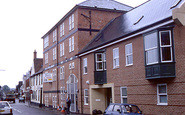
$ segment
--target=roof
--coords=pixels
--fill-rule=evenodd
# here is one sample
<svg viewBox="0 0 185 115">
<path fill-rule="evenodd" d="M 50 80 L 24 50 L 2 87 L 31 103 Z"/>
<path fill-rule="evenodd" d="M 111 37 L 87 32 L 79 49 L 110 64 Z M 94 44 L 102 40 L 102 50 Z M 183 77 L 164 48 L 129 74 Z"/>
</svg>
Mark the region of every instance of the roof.
<svg viewBox="0 0 185 115">
<path fill-rule="evenodd" d="M 152 1 L 148 1 L 143 4 L 124 14 L 112 20 L 95 36 L 89 44 L 80 51 L 79 54 L 81 54 L 101 46 L 114 41 L 128 36 L 136 33 L 147 28 L 152 27 L 152 26 L 164 21 L 171 20 L 172 18 L 172 9 L 178 6 L 181 1 L 185 1 L 183 0 L 173 0 L 150 0 Z"/>
<path fill-rule="evenodd" d="M 120 12 L 126 12 L 134 8 L 132 8 L 132 7 L 118 2 L 113 0 L 87 0 L 85 1 L 80 3 L 73 7 L 60 21 L 56 24 L 43 36 L 41 37 L 44 38 L 50 33 L 59 25 L 69 16 L 78 8 L 87 8 L 99 10 L 109 11 Z"/>
<path fill-rule="evenodd" d="M 35 58 L 34 60 L 34 64 L 35 74 L 34 75 L 39 72 L 42 72 L 43 62 L 43 58 Z M 33 75 L 32 74 L 32 76 L 33 76 Z"/>
<path fill-rule="evenodd" d="M 119 10 L 128 11 L 132 9 L 132 7 L 121 3 L 114 0 L 87 0 L 83 2 L 76 5 L 82 6 L 93 7 L 107 9 Z"/>
</svg>

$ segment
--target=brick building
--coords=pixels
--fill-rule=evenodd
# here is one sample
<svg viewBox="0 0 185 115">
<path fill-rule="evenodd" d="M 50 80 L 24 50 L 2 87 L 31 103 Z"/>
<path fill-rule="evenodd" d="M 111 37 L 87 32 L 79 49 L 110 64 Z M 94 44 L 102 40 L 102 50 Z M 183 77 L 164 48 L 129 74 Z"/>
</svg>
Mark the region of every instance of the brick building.
<svg viewBox="0 0 185 115">
<path fill-rule="evenodd" d="M 185 0 L 151 0 L 116 18 L 105 26 L 78 55 L 80 60 L 80 64 L 81 74 L 80 75 L 83 106 L 82 112 L 89 114 L 95 109 L 104 111 L 109 104 L 110 103 L 129 103 L 138 105 L 144 113 L 142 114 L 185 114 L 185 95 L 184 91 L 185 85 L 185 44 L 185 17 L 184 19 L 185 11 Z"/>
<path fill-rule="evenodd" d="M 52 28 L 42 37 L 43 41 L 43 66 L 44 72 L 43 70 L 44 75 L 43 80 L 44 81 L 43 86 L 43 101 L 45 106 L 55 108 L 58 106 L 65 107 L 65 101 L 67 97 L 70 97 L 72 101 L 70 110 L 73 112 L 83 112 L 81 106 L 83 101 L 81 98 L 80 83 L 81 85 L 80 78 L 80 59 L 76 56 L 82 48 L 86 46 L 89 41 L 112 19 L 119 16 L 132 9 L 132 7 L 122 4 L 113 0 L 87 0 L 75 6 Z"/>
</svg>

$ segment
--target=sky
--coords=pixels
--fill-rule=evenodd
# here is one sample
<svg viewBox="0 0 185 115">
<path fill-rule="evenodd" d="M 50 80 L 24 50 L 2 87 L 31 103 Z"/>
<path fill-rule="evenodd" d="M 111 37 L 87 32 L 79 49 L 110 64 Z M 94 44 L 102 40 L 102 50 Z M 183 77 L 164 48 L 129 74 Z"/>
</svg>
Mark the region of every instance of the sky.
<svg viewBox="0 0 185 115">
<path fill-rule="evenodd" d="M 27 73 L 30 69 L 33 63 L 33 53 L 36 49 L 38 58 L 43 58 L 43 40 L 40 38 L 46 33 L 66 14 L 77 4 L 82 2 L 86 0 L 0 0 L 0 86 L 7 85 L 11 88 L 15 88 L 19 81 L 23 81 L 23 75 Z M 121 3 L 134 7 L 135 7 L 147 1 L 148 0 L 115 0 Z"/>
</svg>

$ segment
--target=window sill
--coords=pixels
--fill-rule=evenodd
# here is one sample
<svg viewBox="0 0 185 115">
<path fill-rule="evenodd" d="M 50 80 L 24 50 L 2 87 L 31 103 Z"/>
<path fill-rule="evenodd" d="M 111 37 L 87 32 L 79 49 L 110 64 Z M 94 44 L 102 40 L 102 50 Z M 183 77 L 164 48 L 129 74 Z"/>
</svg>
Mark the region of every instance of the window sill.
<svg viewBox="0 0 185 115">
<path fill-rule="evenodd" d="M 83 105 L 87 105 L 89 104 L 85 104 Z"/>
<path fill-rule="evenodd" d="M 87 73 L 83 73 L 83 75 L 87 75 Z"/>
<path fill-rule="evenodd" d="M 133 66 L 133 64 L 129 64 L 127 65 L 126 66 L 126 67 Z"/>
<path fill-rule="evenodd" d="M 115 67 L 112 69 L 119 69 L 119 66 Z"/>
<path fill-rule="evenodd" d="M 163 106 L 167 106 L 169 104 L 165 103 L 158 103 L 157 105 Z"/>
</svg>

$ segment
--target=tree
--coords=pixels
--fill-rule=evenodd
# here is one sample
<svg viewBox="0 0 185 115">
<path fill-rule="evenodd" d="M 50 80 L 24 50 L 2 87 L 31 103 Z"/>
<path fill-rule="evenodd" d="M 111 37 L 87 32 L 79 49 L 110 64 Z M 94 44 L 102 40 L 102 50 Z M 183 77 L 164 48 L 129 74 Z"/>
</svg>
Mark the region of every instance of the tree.
<svg viewBox="0 0 185 115">
<path fill-rule="evenodd" d="M 8 85 L 4 85 L 2 88 L 3 92 L 6 94 L 10 91 L 10 87 L 9 89 Z"/>
</svg>

